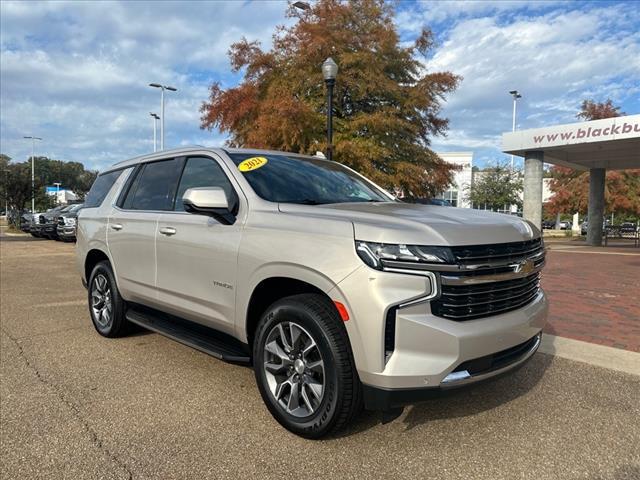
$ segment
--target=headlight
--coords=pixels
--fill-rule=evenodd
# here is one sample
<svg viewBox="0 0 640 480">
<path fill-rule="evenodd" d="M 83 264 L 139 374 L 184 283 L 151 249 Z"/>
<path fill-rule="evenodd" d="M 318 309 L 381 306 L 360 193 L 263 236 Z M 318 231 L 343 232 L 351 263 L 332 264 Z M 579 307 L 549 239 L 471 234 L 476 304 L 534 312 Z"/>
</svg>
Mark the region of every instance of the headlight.
<svg viewBox="0 0 640 480">
<path fill-rule="evenodd" d="M 356 250 L 360 258 L 368 265 L 373 268 L 380 270 L 384 269 L 385 263 L 392 262 L 401 262 L 409 264 L 431 263 L 444 264 L 451 264 L 455 263 L 455 259 L 450 248 L 446 247 L 432 246 L 425 246 L 398 244 L 386 244 L 360 241 L 356 241 Z"/>
</svg>

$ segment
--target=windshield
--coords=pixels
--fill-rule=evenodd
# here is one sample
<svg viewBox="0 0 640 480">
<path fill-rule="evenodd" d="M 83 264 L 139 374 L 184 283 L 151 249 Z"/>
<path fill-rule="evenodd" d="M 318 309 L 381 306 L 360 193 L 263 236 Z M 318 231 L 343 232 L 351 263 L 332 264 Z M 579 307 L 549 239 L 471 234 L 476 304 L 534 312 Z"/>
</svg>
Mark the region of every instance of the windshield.
<svg viewBox="0 0 640 480">
<path fill-rule="evenodd" d="M 229 154 L 256 193 L 263 199 L 274 202 L 316 205 L 332 203 L 359 202 L 386 202 L 393 201 L 388 195 L 374 185 L 345 167 L 337 163 L 318 158 L 296 158 L 283 155 L 243 154 Z"/>
</svg>

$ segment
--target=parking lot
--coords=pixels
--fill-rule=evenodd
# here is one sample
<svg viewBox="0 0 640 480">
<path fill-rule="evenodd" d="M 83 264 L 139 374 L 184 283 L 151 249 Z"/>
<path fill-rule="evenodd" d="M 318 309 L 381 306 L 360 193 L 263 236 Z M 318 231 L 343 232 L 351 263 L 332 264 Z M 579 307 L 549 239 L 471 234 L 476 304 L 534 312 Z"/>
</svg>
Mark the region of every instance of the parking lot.
<svg viewBox="0 0 640 480">
<path fill-rule="evenodd" d="M 640 377 L 540 353 L 517 373 L 447 399 L 434 400 L 406 409 L 404 414 L 392 424 L 381 425 L 376 414 L 366 413 L 344 434 L 324 441 L 306 441 L 287 432 L 271 418 L 258 394 L 251 369 L 227 364 L 160 336 L 144 332 L 112 341 L 95 334 L 86 309 L 86 295 L 75 270 L 73 244 L 3 237 L 1 247 L 0 474 L 4 478 L 304 478 L 583 479 L 640 479 Z M 627 329 L 628 345 L 616 337 L 599 343 L 635 350 L 638 340 L 637 319 L 622 318 L 638 307 L 621 296 L 609 331 L 603 328 L 593 338 L 619 335 L 618 323 Z M 546 288 L 571 288 L 566 263 L 586 261 L 589 255 L 559 253 L 550 255 Z M 553 333 L 562 334 L 572 323 L 562 313 L 561 291 L 549 293 L 558 303 Z M 615 260 L 631 266 L 625 256 Z M 610 299 L 599 298 L 600 309 Z"/>
</svg>

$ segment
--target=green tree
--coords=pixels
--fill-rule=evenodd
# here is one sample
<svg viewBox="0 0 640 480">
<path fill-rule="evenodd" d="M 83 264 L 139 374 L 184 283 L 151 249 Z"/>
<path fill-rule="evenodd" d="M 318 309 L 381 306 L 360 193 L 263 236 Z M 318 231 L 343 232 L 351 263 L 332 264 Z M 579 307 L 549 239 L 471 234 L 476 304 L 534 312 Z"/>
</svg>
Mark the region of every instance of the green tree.
<svg viewBox="0 0 640 480">
<path fill-rule="evenodd" d="M 505 206 L 516 205 L 521 208 L 522 202 L 519 196 L 523 188 L 522 180 L 520 175 L 513 173 L 507 165 L 498 163 L 495 167 L 487 168 L 474 174 L 474 178 L 471 186 L 467 187 L 467 199 L 476 207 L 480 207 L 495 210 L 503 210 Z"/>
<path fill-rule="evenodd" d="M 413 46 L 402 47 L 394 23 L 394 7 L 382 0 L 319 0 L 302 13 L 290 6 L 288 15 L 299 19 L 291 28 L 278 27 L 271 51 L 263 51 L 258 43 L 244 39 L 231 47 L 229 54 L 233 71 L 244 71 L 244 79 L 238 86 L 224 90 L 215 82 L 210 88 L 210 97 L 201 107 L 201 126 L 205 129 L 217 128 L 230 134 L 230 146 L 258 147 L 308 153 L 325 150 L 325 87 L 319 66 L 328 57 L 332 57 L 340 68 L 335 87 L 334 116 L 334 159 L 351 167 L 389 189 L 400 188 L 409 196 L 434 197 L 451 183 L 453 167 L 442 160 L 429 148 L 431 137 L 446 134 L 448 120 L 440 116 L 441 104 L 447 94 L 455 90 L 461 78 L 450 72 L 430 72 L 423 66 L 434 46 L 433 34 L 425 28 Z"/>
<path fill-rule="evenodd" d="M 52 160 L 45 157 L 35 157 L 35 178 L 34 185 L 36 211 L 42 211 L 53 206 L 54 199 L 45 193 L 45 187 L 51 185 L 55 182 L 60 182 L 62 187 L 71 190 L 81 199 L 86 195 L 97 175 L 95 171 L 85 170 L 83 164 L 76 162 L 66 162 L 58 160 Z M 24 162 L 11 162 L 10 157 L 0 153 L 0 167 L 2 176 L 0 178 L 0 195 L 3 209 L 6 201 L 9 211 L 13 212 L 12 221 L 18 221 L 25 209 L 30 209 L 32 193 L 31 182 L 31 158 Z"/>
</svg>

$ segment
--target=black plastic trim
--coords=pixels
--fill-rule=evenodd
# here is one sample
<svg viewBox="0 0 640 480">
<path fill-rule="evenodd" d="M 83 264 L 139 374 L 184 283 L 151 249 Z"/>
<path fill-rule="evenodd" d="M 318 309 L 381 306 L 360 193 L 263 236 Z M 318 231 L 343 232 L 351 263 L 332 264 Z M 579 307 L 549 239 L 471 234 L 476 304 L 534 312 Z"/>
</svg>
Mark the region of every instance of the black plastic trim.
<svg viewBox="0 0 640 480">
<path fill-rule="evenodd" d="M 229 363 L 250 364 L 251 360 L 248 345 L 231 336 L 200 324 L 183 319 L 172 315 L 139 305 L 130 305 L 126 313 L 126 318 L 131 322 L 160 334 L 205 353 Z"/>
<path fill-rule="evenodd" d="M 365 409 L 375 411 L 388 411 L 435 398 L 440 398 L 447 397 L 467 391 L 471 388 L 488 383 L 494 380 L 501 378 L 514 372 L 530 361 L 533 356 L 532 354 L 528 359 L 503 372 L 481 380 L 457 386 L 453 385 L 446 388 L 436 387 L 430 387 L 410 389 L 390 389 L 363 384 L 363 397 Z"/>
</svg>

